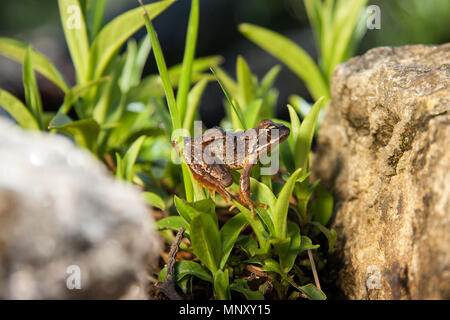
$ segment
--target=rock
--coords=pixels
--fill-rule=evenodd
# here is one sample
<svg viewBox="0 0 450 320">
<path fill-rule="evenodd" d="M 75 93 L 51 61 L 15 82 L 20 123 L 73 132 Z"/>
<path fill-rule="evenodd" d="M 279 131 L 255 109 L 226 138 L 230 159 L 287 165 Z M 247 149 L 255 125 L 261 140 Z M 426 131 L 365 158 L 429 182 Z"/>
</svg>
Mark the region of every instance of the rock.
<svg viewBox="0 0 450 320">
<path fill-rule="evenodd" d="M 101 163 L 86 151 L 76 148 L 67 138 L 60 136 L 26 132 L 6 120 L 0 120 L 0 299 L 90 299 L 117 298 L 129 292 L 132 286 L 136 287 L 137 281 L 145 278 L 150 261 L 157 257 L 160 243 L 147 207 L 134 187 L 116 181 Z"/>
<path fill-rule="evenodd" d="M 439 46 L 427 46 L 383 47 L 374 49 L 341 65 L 336 69 L 332 82 L 332 100 L 322 121 L 318 141 L 318 147 L 313 161 L 314 173 L 327 186 L 333 186 L 336 202 L 334 227 L 338 233 L 337 257 L 343 263 L 339 269 L 338 285 L 343 294 L 350 299 L 450 299 L 450 62 L 450 43 Z"/>
</svg>

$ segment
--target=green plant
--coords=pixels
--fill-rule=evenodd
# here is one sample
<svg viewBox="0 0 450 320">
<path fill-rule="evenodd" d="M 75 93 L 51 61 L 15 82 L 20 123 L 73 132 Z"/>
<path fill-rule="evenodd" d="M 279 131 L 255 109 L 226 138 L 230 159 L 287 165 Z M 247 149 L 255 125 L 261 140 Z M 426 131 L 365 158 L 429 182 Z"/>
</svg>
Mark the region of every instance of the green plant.
<svg viewBox="0 0 450 320">
<path fill-rule="evenodd" d="M 289 39 L 273 31 L 257 26 L 249 24 L 240 24 L 239 29 L 242 34 L 281 61 L 297 75 L 305 84 L 315 101 L 323 96 L 328 100 L 330 96 L 330 85 L 331 77 L 336 66 L 353 55 L 356 46 L 364 34 L 365 30 L 365 22 L 363 9 L 368 0 L 358 0 L 349 2 L 348 0 L 304 0 L 305 5 L 309 20 L 313 29 L 319 54 L 319 61 L 318 66 L 314 61 L 304 50 Z M 299 96 L 293 96 L 291 102 L 304 117 L 311 108 Z"/>
<path fill-rule="evenodd" d="M 178 98 L 184 121 L 183 126 L 189 129 L 196 115 L 196 111 L 203 92 L 211 76 L 203 72 L 220 63 L 222 58 L 215 56 L 194 60 L 195 41 L 198 24 L 198 9 L 195 15 L 195 4 L 188 34 L 188 43 L 183 64 L 175 66 L 167 70 L 167 77 L 157 75 L 150 75 L 142 79 L 143 68 L 152 49 L 150 41 L 146 38 L 137 43 L 131 36 L 144 25 L 141 8 L 137 8 L 124 13 L 107 23 L 104 23 L 104 12 L 107 1 L 79 0 L 59 0 L 58 4 L 66 41 L 72 60 L 76 76 L 76 84 L 71 87 L 58 70 L 47 58 L 24 43 L 10 38 L 0 38 L 0 54 L 23 64 L 23 80 L 26 99 L 25 104 L 5 90 L 0 89 L 0 103 L 13 118 L 24 128 L 34 130 L 48 130 L 62 133 L 71 137 L 77 145 L 87 149 L 100 159 L 104 160 L 116 172 L 116 177 L 143 184 L 142 179 L 151 179 L 157 184 L 158 177 L 155 177 L 149 164 L 151 160 L 151 151 L 155 144 L 164 143 L 164 149 L 170 148 L 170 136 L 175 123 L 177 127 L 179 119 L 171 123 L 163 101 L 164 91 L 161 82 L 167 84 L 168 77 L 174 86 L 179 86 Z M 47 112 L 42 104 L 35 76 L 35 70 L 46 77 L 64 92 L 64 101 L 56 113 Z M 172 4 L 175 0 L 165 0 L 144 6 L 150 11 L 150 19 L 155 18 Z M 140 160 L 142 154 L 146 154 L 148 161 L 144 166 Z M 176 180 L 176 172 L 167 172 L 171 181 Z M 156 188 L 155 194 L 164 195 L 162 188 Z M 134 156 L 130 156 L 124 154 L 129 148 Z M 120 53 L 120 49 L 126 43 L 125 53 Z M 197 84 L 189 91 L 191 80 Z M 117 164 L 112 163 L 115 154 Z M 163 167 L 167 167 L 167 163 L 159 164 Z M 138 138 L 139 144 L 133 143 Z"/>
<path fill-rule="evenodd" d="M 259 119 L 274 118 L 275 105 L 278 97 L 278 90 L 272 87 L 281 69 L 278 65 L 271 68 L 259 82 L 257 77 L 252 74 L 249 65 L 242 56 L 238 56 L 236 66 L 237 81 L 233 80 L 225 71 L 218 67 L 214 69 L 216 77 L 227 93 L 226 94 L 232 97 L 236 97 L 234 105 L 238 105 L 242 113 L 242 120 L 248 128 L 253 128 L 257 126 Z M 240 119 L 234 111 L 231 102 L 225 101 L 226 118 L 222 122 L 222 127 L 228 129 L 244 129 Z"/>
<path fill-rule="evenodd" d="M 199 23 L 199 0 L 192 0 L 184 56 L 182 64 L 168 68 L 151 19 L 171 5 L 173 0 L 162 1 L 129 11 L 104 25 L 102 17 L 107 0 L 59 0 L 59 6 L 67 42 L 76 73 L 76 85 L 70 86 L 48 59 L 25 44 L 12 39 L 0 39 L 0 53 L 23 63 L 23 74 L 26 100 L 24 104 L 8 92 L 0 89 L 0 103 L 17 121 L 22 127 L 32 130 L 48 130 L 52 133 L 59 132 L 72 137 L 75 143 L 106 162 L 117 178 L 139 185 L 145 190 L 141 195 L 148 203 L 164 212 L 164 218 L 157 220 L 157 228 L 168 243 L 174 240 L 174 230 L 185 229 L 184 235 L 190 241 L 180 244 L 180 249 L 193 254 L 194 260 L 180 260 L 175 263 L 175 281 L 184 294 L 193 294 L 202 291 L 219 299 L 230 299 L 238 295 L 250 299 L 294 299 L 302 296 L 311 299 L 325 299 L 325 293 L 311 283 L 310 267 L 318 284 L 313 256 L 320 259 L 322 255 L 318 242 L 327 238 L 329 251 L 333 249 L 336 232 L 327 228 L 333 208 L 333 198 L 317 182 L 310 183 L 310 149 L 319 113 L 327 98 L 318 98 L 301 123 L 295 109 L 289 105 L 290 122 L 279 120 L 291 129 L 290 137 L 279 147 L 282 169 L 275 179 L 260 174 L 254 169 L 251 180 L 251 191 L 255 201 L 268 203 L 267 209 L 257 207 L 254 219 L 246 207 L 235 201 L 238 213 L 222 221 L 218 216 L 225 206 L 222 198 L 209 195 L 197 184 L 186 164 L 176 165 L 171 161 L 172 141 L 177 140 L 182 151 L 183 145 L 181 137 L 189 135 L 194 121 L 198 116 L 198 106 L 208 81 L 216 79 L 224 92 L 227 114 L 223 127 L 235 130 L 253 128 L 262 118 L 273 118 L 278 91 L 272 87 L 281 67 L 275 66 L 259 81 L 243 58 L 238 56 L 236 82 L 218 67 L 222 59 L 216 56 L 194 59 Z M 45 112 L 36 82 L 35 71 L 39 72 L 57 85 L 65 94 L 64 101 L 56 114 Z M 70 29 L 66 22 L 72 18 L 67 11 L 69 4 L 80 7 L 80 28 Z M 141 79 L 144 65 L 152 52 L 159 72 Z M 144 24 L 149 35 L 139 42 L 129 37 Z M 232 192 L 238 193 L 239 172 L 233 172 Z M 167 267 L 163 267 L 157 278 L 163 282 L 167 275 Z M 251 277 L 256 274 L 264 278 L 266 283 L 260 283 Z M 119 48 L 126 43 L 126 50 L 120 55 Z M 198 281 L 210 285 L 198 288 Z"/>
<path fill-rule="evenodd" d="M 332 214 L 332 197 L 322 188 L 308 210 L 307 204 L 317 184 L 309 185 L 309 162 L 308 157 L 318 113 L 325 99 L 321 98 L 313 107 L 306 119 L 301 124 L 291 106 L 289 111 L 295 115 L 289 124 L 293 133 L 288 139 L 287 149 L 291 152 L 286 155 L 297 167 L 282 185 L 273 186 L 270 177 L 263 182 L 251 178 L 252 193 L 256 201 L 267 203 L 268 209 L 256 208 L 256 217 L 252 218 L 249 210 L 238 202 L 234 202 L 240 212 L 234 216 L 219 228 L 214 200 L 210 199 L 187 203 L 175 196 L 175 205 L 179 215 L 175 215 L 159 220 L 157 224 L 161 230 L 168 229 L 177 230 L 182 227 L 186 229 L 185 233 L 191 243 L 191 247 L 182 248 L 192 252 L 200 259 L 201 265 L 191 262 L 183 267 L 183 277 L 177 277 L 178 283 L 185 293 L 188 288 L 185 281 L 189 275 L 211 282 L 218 299 L 229 299 L 231 290 L 239 292 L 248 298 L 262 299 L 266 289 L 263 285 L 256 291 L 249 288 L 244 272 L 248 266 L 260 266 L 262 273 L 266 273 L 277 293 L 276 297 L 282 299 L 286 298 L 291 285 L 300 294 L 311 299 L 324 299 L 326 295 L 312 284 L 297 285 L 295 277 L 304 282 L 304 277 L 300 278 L 295 274 L 300 271 L 294 267 L 297 258 L 309 250 L 315 250 L 320 246 L 314 245 L 306 233 L 301 234 L 299 225 L 307 232 L 317 236 L 317 230 L 324 233 L 329 241 L 329 249 L 332 250 L 335 238 L 335 231 L 325 228 Z M 249 223 L 255 238 L 241 235 L 241 231 Z M 236 246 L 246 253 L 229 256 Z M 287 217 L 290 211 L 298 215 L 297 221 L 292 221 Z M 298 203 L 296 207 L 289 203 L 292 195 L 296 196 Z M 237 190 L 238 174 L 236 174 L 231 188 Z M 164 281 L 164 274 L 160 281 Z M 200 276 L 199 269 L 203 270 Z M 185 263 L 180 261 L 180 266 Z"/>
</svg>

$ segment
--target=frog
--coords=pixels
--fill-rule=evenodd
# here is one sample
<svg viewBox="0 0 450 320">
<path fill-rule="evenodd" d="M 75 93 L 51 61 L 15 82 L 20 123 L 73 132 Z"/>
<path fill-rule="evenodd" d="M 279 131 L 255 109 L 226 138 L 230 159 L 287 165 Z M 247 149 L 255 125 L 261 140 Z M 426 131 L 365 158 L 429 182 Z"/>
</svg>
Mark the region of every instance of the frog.
<svg viewBox="0 0 450 320">
<path fill-rule="evenodd" d="M 213 196 L 215 191 L 220 194 L 227 204 L 233 199 L 241 204 L 250 208 L 252 218 L 254 218 L 254 207 L 263 206 L 267 211 L 267 204 L 256 202 L 251 199 L 250 186 L 250 175 L 253 167 L 260 161 L 262 157 L 270 152 L 279 144 L 287 139 L 290 133 L 290 128 L 280 123 L 276 123 L 269 119 L 262 119 L 255 128 L 234 132 L 225 131 L 217 126 L 207 130 L 202 134 L 196 137 L 183 137 L 184 148 L 181 155 L 190 169 L 195 180 L 199 183 L 200 187 L 205 186 Z M 242 169 L 239 180 L 239 198 L 232 194 L 227 189 L 233 182 L 231 171 Z M 229 210 L 233 210 L 234 205 Z"/>
</svg>

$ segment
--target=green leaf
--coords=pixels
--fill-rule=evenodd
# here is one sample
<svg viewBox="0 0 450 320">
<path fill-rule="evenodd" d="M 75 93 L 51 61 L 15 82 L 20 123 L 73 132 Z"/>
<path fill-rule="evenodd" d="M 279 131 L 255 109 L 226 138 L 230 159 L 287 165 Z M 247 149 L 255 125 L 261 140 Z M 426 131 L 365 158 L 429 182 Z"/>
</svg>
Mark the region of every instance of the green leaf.
<svg viewBox="0 0 450 320">
<path fill-rule="evenodd" d="M 318 118 L 319 112 L 322 107 L 326 102 L 325 98 L 322 97 L 316 101 L 311 110 L 303 121 L 298 132 L 298 134 L 295 148 L 296 168 L 302 168 L 305 172 L 307 171 L 309 154 L 314 134 L 316 123 Z"/>
<path fill-rule="evenodd" d="M 265 96 L 273 86 L 278 75 L 281 70 L 281 66 L 280 65 L 276 65 L 270 69 L 261 81 L 261 84 L 259 90 L 259 95 L 261 96 Z"/>
<path fill-rule="evenodd" d="M 215 223 L 216 227 L 218 227 L 218 221 L 217 216 L 215 210 L 215 202 L 211 199 L 203 199 L 198 201 L 197 201 L 187 204 L 189 205 L 195 209 L 198 213 L 205 213 L 209 215 L 213 220 Z"/>
<path fill-rule="evenodd" d="M 80 97 L 91 89 L 98 86 L 106 81 L 111 79 L 108 77 L 104 77 L 92 81 L 77 85 L 71 88 L 66 94 L 64 98 L 64 102 L 58 111 L 58 113 L 67 114 L 70 110 L 72 106 L 77 100 Z"/>
<path fill-rule="evenodd" d="M 125 178 L 124 176 L 123 161 L 123 160 L 119 153 L 116 152 L 116 175 L 115 173 L 116 179 L 117 179 L 121 180 Z"/>
<path fill-rule="evenodd" d="M 128 182 L 132 182 L 134 176 L 134 172 L 133 168 L 144 141 L 147 137 L 145 136 L 141 136 L 132 144 L 125 155 L 123 159 L 124 167 L 124 175 L 126 179 Z"/>
<path fill-rule="evenodd" d="M 292 95 L 289 97 L 289 101 L 293 107 L 294 107 L 296 112 L 301 115 L 302 118 L 305 118 L 310 111 L 312 107 L 306 100 L 301 97 L 297 95 Z"/>
<path fill-rule="evenodd" d="M 337 238 L 337 232 L 333 229 L 329 229 L 320 224 L 320 223 L 312 221 L 311 224 L 312 224 L 318 228 L 326 237 L 328 241 L 329 248 L 328 252 L 333 252 L 334 248 L 334 245 Z"/>
<path fill-rule="evenodd" d="M 29 47 L 26 52 L 25 58 L 23 66 L 23 81 L 25 92 L 25 96 L 26 104 L 30 110 L 40 127 L 42 128 L 42 124 L 41 117 L 43 111 L 41 97 L 38 88 L 34 71 L 31 58 L 31 47 Z"/>
<path fill-rule="evenodd" d="M 325 72 L 330 80 L 336 66 L 340 63 L 343 62 L 346 57 L 347 52 L 352 40 L 352 35 L 354 34 L 358 19 L 364 6 L 367 2 L 367 0 L 355 0 L 350 7 L 342 1 L 338 1 L 338 5 L 335 11 L 335 21 L 333 21 L 333 32 L 332 36 L 333 38 L 332 42 L 333 46 L 331 50 L 329 66 L 327 71 Z"/>
<path fill-rule="evenodd" d="M 236 72 L 238 81 L 238 84 L 240 88 L 240 92 L 241 104 L 246 108 L 249 103 L 256 97 L 254 95 L 255 91 L 252 76 L 250 69 L 247 63 L 242 56 L 238 56 L 237 61 L 237 68 Z"/>
<path fill-rule="evenodd" d="M 295 183 L 303 169 L 298 168 L 289 178 L 284 185 L 281 190 L 276 201 L 275 209 L 273 214 L 273 218 L 275 227 L 275 235 L 277 238 L 284 239 L 286 235 L 287 217 L 289 204 L 291 195 L 294 189 Z"/>
<path fill-rule="evenodd" d="M 237 96 L 238 94 L 238 90 L 239 88 L 237 83 L 223 70 L 219 67 L 214 67 L 213 69 L 216 74 L 216 77 L 220 79 L 227 92 L 229 92 L 231 96 Z"/>
<path fill-rule="evenodd" d="M 309 250 L 314 250 L 320 247 L 320 245 L 314 245 L 313 246 L 312 241 L 309 237 L 301 235 L 301 244 L 299 249 L 299 253 Z"/>
<path fill-rule="evenodd" d="M 240 31 L 245 36 L 277 58 L 285 64 L 304 81 L 312 96 L 316 99 L 322 96 L 330 97 L 328 85 L 316 64 L 306 52 L 289 39 L 277 33 L 264 28 L 249 24 L 242 24 L 238 26 Z"/>
<path fill-rule="evenodd" d="M 19 125 L 26 129 L 35 130 L 40 130 L 39 125 L 36 120 L 24 104 L 18 99 L 7 91 L 0 89 L 0 106 L 3 108 L 17 121 Z"/>
<path fill-rule="evenodd" d="M 166 210 L 164 209 L 166 208 L 164 200 L 158 195 L 152 192 L 143 192 L 143 194 L 142 195 L 149 205 L 156 207 L 162 210 Z"/>
<path fill-rule="evenodd" d="M 186 110 L 188 103 L 188 95 L 191 82 L 193 63 L 195 55 L 195 51 L 197 39 L 199 22 L 199 0 L 191 0 L 191 8 L 190 15 L 187 32 L 185 48 L 180 81 L 176 99 L 178 106 L 178 108 L 181 119 L 184 119 L 186 114 Z"/>
<path fill-rule="evenodd" d="M 199 258 L 206 267 L 214 274 L 216 274 L 221 258 L 221 242 L 219 232 L 211 216 L 203 214 L 198 214 L 193 219 L 191 223 L 191 240 L 195 255 Z"/>
<path fill-rule="evenodd" d="M 238 292 L 244 295 L 247 300 L 264 300 L 264 296 L 260 292 L 249 289 L 248 285 L 246 280 L 238 279 L 236 279 L 234 283 L 231 284 L 230 289 L 234 291 Z"/>
<path fill-rule="evenodd" d="M 104 17 L 105 7 L 108 0 L 87 0 L 87 8 L 85 16 L 86 18 L 86 22 L 90 39 L 93 40 L 96 36 L 100 30 L 104 22 Z"/>
<path fill-rule="evenodd" d="M 287 107 L 289 112 L 291 124 L 291 135 L 293 143 L 294 148 L 295 147 L 298 139 L 301 125 L 299 118 L 296 112 L 292 106 L 288 104 Z"/>
<path fill-rule="evenodd" d="M 183 128 L 191 131 L 194 120 L 195 114 L 197 110 L 202 96 L 208 82 L 209 80 L 203 79 L 194 86 L 189 93 L 188 98 L 188 103 L 184 118 L 183 124 Z"/>
<path fill-rule="evenodd" d="M 176 277 L 176 280 L 179 281 L 188 275 L 191 275 L 203 280 L 213 283 L 213 280 L 210 273 L 204 268 L 199 264 L 193 261 L 187 261 L 183 260 L 181 261 L 177 261 L 175 264 L 174 269 Z"/>
<path fill-rule="evenodd" d="M 179 216 L 170 216 L 165 218 L 164 218 L 157 221 L 156 225 L 158 229 L 162 229 L 166 228 L 177 231 L 181 228 L 184 228 L 186 233 L 190 235 L 190 226 L 183 217 Z"/>
<path fill-rule="evenodd" d="M 258 245 L 256 241 L 250 236 L 246 235 L 239 235 L 235 243 L 238 246 L 243 250 L 249 255 L 252 256 L 255 251 L 258 247 Z"/>
<path fill-rule="evenodd" d="M 293 286 L 298 290 L 306 295 L 309 299 L 314 300 L 326 300 L 327 298 L 325 294 L 325 293 L 312 284 L 308 284 L 303 286 L 298 286 L 290 277 L 286 277 L 289 283 Z"/>
<path fill-rule="evenodd" d="M 232 115 L 236 118 L 233 118 L 233 123 L 235 130 L 240 129 L 247 130 L 247 128 L 244 117 L 242 113 L 242 111 L 238 103 L 235 99 L 231 97 L 227 90 L 218 76 L 214 68 L 211 68 L 211 71 L 215 77 L 228 101 L 234 113 Z"/>
<path fill-rule="evenodd" d="M 137 50 L 138 50 L 136 41 L 134 39 L 130 39 L 127 43 L 127 51 L 124 65 L 121 76 L 119 78 L 118 84 L 120 89 L 122 93 L 127 93 L 133 86 L 137 85 L 140 79 L 136 79 L 134 76 L 137 60 Z"/>
<path fill-rule="evenodd" d="M 52 120 L 49 125 L 49 129 L 55 129 L 62 132 L 67 134 L 73 137 L 77 145 L 81 147 L 85 148 L 89 150 L 95 154 L 97 146 L 96 140 L 100 130 L 100 127 L 96 121 L 92 119 L 88 119 L 76 121 L 72 121 L 69 117 L 63 114 L 57 114 Z"/>
<path fill-rule="evenodd" d="M 265 184 L 251 177 L 250 179 L 251 183 L 251 192 L 252 194 L 255 198 L 257 202 L 260 202 L 268 204 L 268 211 L 270 211 L 274 209 L 275 208 L 276 198 L 271 189 Z M 269 178 L 271 177 L 269 176 L 265 176 Z"/>
<path fill-rule="evenodd" d="M 269 258 L 264 261 L 264 264 L 261 269 L 264 271 L 269 272 L 273 272 L 283 276 L 284 275 L 278 262 L 273 259 Z"/>
<path fill-rule="evenodd" d="M 317 188 L 316 196 L 314 200 L 311 205 L 311 210 L 313 213 L 314 220 L 318 221 L 321 224 L 325 226 L 327 225 L 332 215 L 333 209 L 333 198 L 326 189 L 319 185 Z"/>
<path fill-rule="evenodd" d="M 216 295 L 219 300 L 231 300 L 231 296 L 229 282 L 229 276 L 228 269 L 224 271 L 220 270 L 215 273 L 214 278 L 214 290 Z"/>
<path fill-rule="evenodd" d="M 282 271 L 287 274 L 292 268 L 298 255 L 301 242 L 300 230 L 297 224 L 290 222 L 288 224 L 288 237 L 284 239 L 276 239 L 272 240 L 273 245 L 277 252 L 280 260 L 280 266 Z"/>
<path fill-rule="evenodd" d="M 67 92 L 69 88 L 66 82 L 59 71 L 55 67 L 46 57 L 39 53 L 31 49 L 31 61 L 34 68 L 38 72 L 58 86 L 62 91 Z M 14 39 L 6 38 L 0 38 L 0 54 L 5 56 L 18 62 L 23 64 L 25 59 L 28 44 L 22 42 Z"/>
<path fill-rule="evenodd" d="M 60 15 L 65 37 L 69 50 L 75 69 L 78 81 L 82 83 L 87 80 L 87 70 L 89 58 L 89 42 L 88 35 L 83 13 L 78 0 L 58 0 Z"/>
<path fill-rule="evenodd" d="M 221 260 L 219 265 L 219 269 L 223 269 L 226 263 L 235 243 L 237 238 L 244 227 L 246 225 L 247 221 L 245 217 L 242 213 L 239 213 L 225 223 L 222 227 L 220 231 L 220 235 L 222 246 L 221 244 L 222 251 L 221 256 Z"/>
<path fill-rule="evenodd" d="M 107 118 L 108 112 L 112 107 L 114 97 L 114 93 L 117 89 L 117 85 L 118 79 L 121 73 L 122 67 L 122 61 L 121 57 L 116 57 L 111 63 L 111 70 L 108 76 L 112 79 L 109 81 L 100 89 L 99 98 L 93 110 L 93 116 L 96 121 L 101 124 L 104 124 Z"/>
<path fill-rule="evenodd" d="M 90 79 L 94 79 L 100 77 L 113 56 L 127 40 L 130 37 L 144 25 L 144 21 L 142 18 L 142 8 L 137 8 L 128 11 L 107 24 L 100 32 L 95 39 L 91 47 L 89 54 L 89 71 Z M 176 0 L 166 0 L 150 4 L 145 6 L 150 13 L 150 19 L 153 19 L 170 6 Z"/>
<path fill-rule="evenodd" d="M 258 124 L 258 118 L 260 118 L 260 112 L 263 104 L 263 100 L 261 99 L 256 99 L 258 100 L 253 100 L 247 107 L 246 111 L 245 112 L 245 123 L 251 128 L 255 128 Z"/>
<path fill-rule="evenodd" d="M 258 240 L 260 247 L 259 249 L 261 254 L 266 253 L 270 248 L 270 244 L 268 241 L 268 235 L 264 228 L 264 227 L 260 219 L 255 217 L 253 219 L 251 216 L 251 212 L 245 207 L 235 200 L 233 200 L 233 202 L 240 211 L 240 212 L 244 214 L 248 222 L 252 228 Z"/>
<path fill-rule="evenodd" d="M 206 71 L 210 70 L 211 67 L 216 67 L 223 62 L 223 57 L 217 55 L 213 56 L 209 56 L 197 58 L 193 61 L 192 66 L 192 70 L 193 74 L 200 74 Z M 182 70 L 183 64 L 178 64 L 169 68 L 169 73 L 171 80 L 174 80 L 174 85 L 179 83 L 182 74 Z"/>
<path fill-rule="evenodd" d="M 198 212 L 192 207 L 187 204 L 185 204 L 183 200 L 178 197 L 179 196 L 174 195 L 174 200 L 175 206 L 179 214 L 190 224 L 192 220 Z"/>
</svg>

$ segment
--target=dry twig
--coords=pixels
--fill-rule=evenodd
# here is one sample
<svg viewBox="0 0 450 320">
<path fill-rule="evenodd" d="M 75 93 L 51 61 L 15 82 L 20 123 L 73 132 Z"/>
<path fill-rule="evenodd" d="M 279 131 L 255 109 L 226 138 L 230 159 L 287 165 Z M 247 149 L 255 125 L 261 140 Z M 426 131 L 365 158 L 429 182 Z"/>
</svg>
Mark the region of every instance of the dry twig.
<svg viewBox="0 0 450 320">
<path fill-rule="evenodd" d="M 167 270 L 167 275 L 165 281 L 156 285 L 159 290 L 164 294 L 171 300 L 183 300 L 176 291 L 175 282 L 174 271 L 174 267 L 176 260 L 176 256 L 178 252 L 180 244 L 183 238 L 183 234 L 185 230 L 184 228 L 180 228 L 173 242 L 172 242 L 168 257 Z"/>
</svg>

